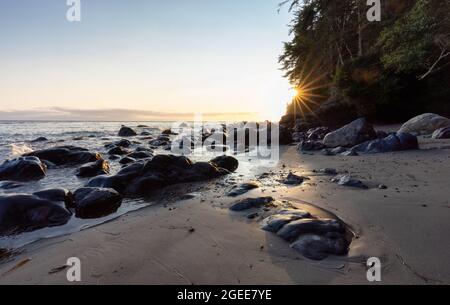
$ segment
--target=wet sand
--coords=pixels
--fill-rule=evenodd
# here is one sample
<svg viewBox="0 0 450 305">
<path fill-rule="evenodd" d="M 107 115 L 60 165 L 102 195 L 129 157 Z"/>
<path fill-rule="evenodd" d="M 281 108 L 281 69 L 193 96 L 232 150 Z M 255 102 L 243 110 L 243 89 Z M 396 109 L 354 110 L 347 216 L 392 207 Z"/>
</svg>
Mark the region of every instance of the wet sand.
<svg viewBox="0 0 450 305">
<path fill-rule="evenodd" d="M 294 147 L 282 147 L 280 164 L 273 171 L 273 178 L 260 182 L 262 187 L 238 198 L 272 196 L 278 200 L 305 201 L 334 213 L 352 227 L 358 237 L 352 243 L 349 255 L 345 257 L 332 257 L 320 262 L 310 261 L 291 249 L 287 243 L 273 234 L 261 230 L 257 221 L 245 218 L 248 213 L 232 213 L 227 207 L 237 199 L 224 197 L 225 188 L 220 183 L 193 199 L 154 206 L 137 211 L 100 226 L 66 236 L 41 241 L 25 247 L 20 254 L 0 266 L 0 284 L 71 284 L 66 279 L 66 271 L 50 272 L 66 264 L 68 258 L 74 256 L 80 258 L 82 265 L 82 284 L 367 284 L 365 263 L 368 257 L 376 256 L 382 260 L 382 284 L 450 284 L 450 278 L 450 142 L 420 138 L 422 150 L 355 157 L 309 155 L 299 154 Z M 348 172 L 368 185 L 368 190 L 355 189 L 336 185 L 329 180 L 333 177 L 316 174 L 313 169 L 330 168 Z M 276 182 L 278 176 L 288 175 L 289 170 L 312 179 L 297 187 L 286 187 Z M 386 190 L 377 189 L 380 183 L 388 186 Z"/>
</svg>

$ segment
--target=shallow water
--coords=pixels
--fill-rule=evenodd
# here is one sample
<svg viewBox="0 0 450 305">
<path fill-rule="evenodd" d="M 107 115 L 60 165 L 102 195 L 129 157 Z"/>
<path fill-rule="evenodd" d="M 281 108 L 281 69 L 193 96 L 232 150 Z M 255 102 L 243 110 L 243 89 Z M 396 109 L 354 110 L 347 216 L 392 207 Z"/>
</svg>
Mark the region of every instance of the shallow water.
<svg viewBox="0 0 450 305">
<path fill-rule="evenodd" d="M 0 163 L 7 159 L 14 158 L 30 151 L 65 145 L 71 145 L 86 148 L 93 152 L 99 152 L 108 160 L 106 144 L 122 139 L 116 135 L 122 124 L 118 122 L 12 122 L 0 122 Z M 104 223 L 132 211 L 158 203 L 158 199 L 130 199 L 126 198 L 118 211 L 113 214 L 98 219 L 84 220 L 73 217 L 65 226 L 48 228 L 11 237 L 0 238 L 0 249 L 15 249 L 40 239 L 54 237 L 71 233 Z M 46 177 L 40 180 L 23 184 L 11 189 L 0 188 L 0 195 L 20 193 L 30 194 L 42 190 L 56 188 L 63 188 L 73 191 L 86 185 L 89 179 L 78 178 L 75 174 L 78 166 L 49 169 Z M 262 160 L 244 155 L 236 155 L 240 163 L 239 170 L 232 175 L 243 179 L 254 177 L 257 173 L 276 165 L 276 161 Z M 154 136 L 159 136 L 161 131 L 172 126 L 171 122 L 127 122 L 123 124 L 130 127 L 139 133 L 145 131 Z M 204 161 L 212 159 L 215 155 L 201 148 L 201 152 L 189 157 L 195 161 Z M 128 138 L 131 142 L 136 141 L 134 148 L 138 146 L 149 147 L 147 136 L 137 136 Z M 122 166 L 116 161 L 110 161 L 111 167 L 111 174 L 115 174 Z M 33 142 L 33 140 L 40 137 L 45 137 L 49 141 L 39 142 Z M 168 154 L 166 150 L 155 150 L 155 154 Z M 149 127 L 138 128 L 141 124 Z"/>
</svg>

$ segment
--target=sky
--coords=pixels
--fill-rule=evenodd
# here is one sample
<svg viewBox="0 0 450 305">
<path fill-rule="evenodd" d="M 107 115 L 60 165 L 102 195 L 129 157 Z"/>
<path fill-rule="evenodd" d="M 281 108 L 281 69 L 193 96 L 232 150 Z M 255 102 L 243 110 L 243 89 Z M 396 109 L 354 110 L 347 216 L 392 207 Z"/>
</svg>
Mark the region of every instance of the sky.
<svg viewBox="0 0 450 305">
<path fill-rule="evenodd" d="M 275 120 L 282 115 L 292 94 L 289 84 L 279 69 L 278 58 L 282 51 L 283 42 L 288 40 L 288 25 L 292 17 L 285 8 L 278 12 L 278 0 L 81 0 L 81 22 L 68 22 L 66 18 L 68 7 L 65 0 L 0 0 L 0 120 L 34 119 L 43 120 L 143 120 L 169 120 L 188 119 L 195 112 L 210 120 L 270 119 Z"/>
</svg>

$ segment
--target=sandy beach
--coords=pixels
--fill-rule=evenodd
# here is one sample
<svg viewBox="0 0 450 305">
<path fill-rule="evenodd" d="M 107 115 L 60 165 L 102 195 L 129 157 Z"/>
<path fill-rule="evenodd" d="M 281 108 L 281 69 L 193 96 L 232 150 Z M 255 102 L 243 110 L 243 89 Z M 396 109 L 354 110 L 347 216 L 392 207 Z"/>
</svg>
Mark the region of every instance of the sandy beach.
<svg viewBox="0 0 450 305">
<path fill-rule="evenodd" d="M 72 284 L 67 281 L 64 266 L 69 257 L 79 257 L 82 265 L 82 284 L 340 284 L 368 284 L 366 276 L 366 262 L 369 257 L 380 257 L 382 264 L 382 284 L 450 284 L 450 236 L 445 232 L 450 232 L 450 200 L 448 191 L 450 175 L 450 141 L 420 137 L 420 150 L 350 157 L 300 154 L 295 146 L 282 146 L 278 166 L 272 169 L 272 179 L 258 181 L 258 172 L 252 180 L 260 183 L 261 187 L 237 198 L 225 197 L 227 187 L 222 180 L 195 185 L 173 186 L 165 190 L 166 195 L 181 187 L 193 188 L 198 195 L 194 198 L 180 201 L 165 197 L 160 204 L 133 212 L 102 225 L 69 235 L 39 241 L 22 248 L 19 253 L 0 265 L 0 284 Z M 276 235 L 262 230 L 258 219 L 247 219 L 248 212 L 231 212 L 228 208 L 237 199 L 272 195 L 277 201 L 298 204 L 309 203 L 307 209 L 324 209 L 336 215 L 351 227 L 355 234 L 348 256 L 329 258 L 319 262 L 306 259 Z M 323 168 L 333 168 L 340 172 L 347 172 L 367 184 L 368 190 L 340 186 L 330 181 L 331 177 L 314 172 Z M 290 187 L 276 183 L 277 178 L 292 172 L 310 178 L 300 186 Z M 379 184 L 387 185 L 387 189 L 378 189 Z M 383 128 L 395 130 L 396 126 Z"/>
</svg>

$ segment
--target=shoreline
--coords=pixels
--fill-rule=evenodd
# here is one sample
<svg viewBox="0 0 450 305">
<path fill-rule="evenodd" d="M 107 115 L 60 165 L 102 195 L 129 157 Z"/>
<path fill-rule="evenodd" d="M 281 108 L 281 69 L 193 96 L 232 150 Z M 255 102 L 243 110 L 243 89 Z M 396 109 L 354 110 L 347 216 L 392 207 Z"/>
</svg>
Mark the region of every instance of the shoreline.
<svg viewBox="0 0 450 305">
<path fill-rule="evenodd" d="M 288 187 L 262 182 L 260 187 L 236 199 L 269 195 L 278 200 L 285 200 L 307 202 L 335 214 L 353 228 L 356 234 L 347 257 L 332 257 L 319 262 L 306 259 L 274 234 L 263 231 L 257 221 L 247 219 L 244 214 L 229 212 L 228 207 L 236 198 L 225 197 L 219 180 L 211 185 L 196 198 L 148 207 L 128 214 L 105 224 L 66 236 L 40 241 L 27 246 L 10 262 L 0 265 L 0 284 L 68 284 L 65 271 L 51 273 L 54 269 L 65 265 L 67 258 L 74 256 L 79 257 L 82 263 L 82 284 L 367 284 L 365 263 L 370 256 L 380 257 L 382 264 L 382 284 L 449 284 L 450 270 L 446 269 L 450 254 L 449 237 L 441 233 L 449 231 L 450 201 L 442 190 L 448 187 L 450 168 L 443 166 L 450 160 L 450 146 L 447 142 L 420 137 L 421 150 L 353 157 L 312 155 L 301 154 L 292 146 L 281 147 L 279 166 L 272 171 L 283 175 L 292 171 L 312 179 L 297 187 Z M 369 190 L 352 189 L 329 182 L 330 177 L 312 172 L 322 168 L 332 168 L 349 173 L 368 184 Z M 388 189 L 382 191 L 375 186 L 384 183 Z"/>
</svg>

